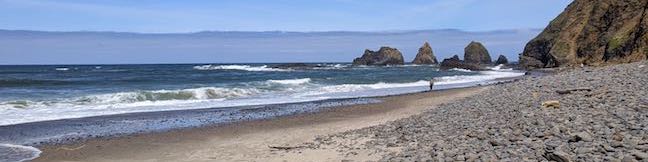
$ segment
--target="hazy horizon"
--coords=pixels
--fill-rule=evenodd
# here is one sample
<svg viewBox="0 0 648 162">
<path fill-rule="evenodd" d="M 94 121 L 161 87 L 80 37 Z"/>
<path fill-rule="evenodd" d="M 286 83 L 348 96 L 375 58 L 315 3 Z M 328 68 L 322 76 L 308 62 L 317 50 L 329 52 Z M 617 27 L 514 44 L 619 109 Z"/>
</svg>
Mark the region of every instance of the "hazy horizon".
<svg viewBox="0 0 648 162">
<path fill-rule="evenodd" d="M 348 62 L 361 55 L 364 49 L 377 49 L 382 46 L 390 46 L 400 49 L 407 61 L 411 61 L 423 42 L 429 40 L 439 61 L 455 54 L 462 56 L 464 46 L 471 41 L 479 41 L 485 44 L 494 59 L 501 54 L 507 56 L 509 60 L 516 60 L 525 43 L 534 37 L 573 0 L 545 1 L 519 1 L 495 0 L 486 2 L 475 0 L 412 0 L 395 2 L 386 0 L 369 1 L 363 0 L 265 1 L 261 0 L 239 1 L 213 1 L 197 0 L 191 3 L 170 1 L 154 2 L 150 1 L 56 0 L 0 0 L 0 32 L 0 54 L 3 58 L 1 64 L 133 64 L 182 63 L 330 62 Z"/>
<path fill-rule="evenodd" d="M 454 28 L 425 29 L 414 29 L 392 30 L 328 30 L 306 31 L 280 30 L 257 30 L 259 31 L 251 30 L 198 30 L 194 31 L 172 32 L 148 32 L 126 31 L 100 30 L 40 30 L 18 29 L 6 29 L 0 28 L 0 31 L 11 31 L 18 32 L 22 31 L 31 32 L 39 32 L 62 33 L 112 33 L 135 34 L 149 34 L 153 35 L 176 34 L 193 34 L 209 32 L 227 32 L 250 33 L 275 32 L 296 33 L 324 33 L 341 32 L 364 33 L 398 33 L 409 32 L 432 31 L 448 31 L 471 32 L 486 32 L 509 31 L 514 31 L 537 30 L 543 30 L 543 28 L 507 28 L 487 30 L 465 30 Z"/>
<path fill-rule="evenodd" d="M 420 46 L 426 41 L 430 42 L 435 54 L 439 60 L 455 55 L 463 56 L 463 48 L 471 41 L 479 41 L 485 44 L 494 59 L 501 54 L 506 55 L 511 61 L 517 60 L 517 56 L 526 42 L 539 33 L 540 29 L 508 30 L 502 30 L 483 32 L 471 32 L 445 29 L 447 30 L 424 30 L 393 32 L 232 32 L 208 32 L 157 34 L 110 32 L 51 32 L 16 30 L 0 30 L 0 51 L 5 57 L 0 64 L 5 65 L 30 64 L 163 64 L 186 63 L 261 63 L 306 62 L 350 62 L 356 57 L 362 55 L 364 49 L 376 50 L 382 46 L 388 46 L 400 49 L 407 63 L 412 60 Z"/>
</svg>

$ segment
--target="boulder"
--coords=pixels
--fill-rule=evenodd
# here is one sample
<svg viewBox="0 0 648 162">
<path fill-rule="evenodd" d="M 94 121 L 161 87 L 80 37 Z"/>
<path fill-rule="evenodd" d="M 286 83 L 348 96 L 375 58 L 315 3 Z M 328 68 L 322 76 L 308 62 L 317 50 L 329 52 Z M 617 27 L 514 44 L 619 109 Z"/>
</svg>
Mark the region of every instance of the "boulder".
<svg viewBox="0 0 648 162">
<path fill-rule="evenodd" d="M 420 47 L 416 56 L 412 62 L 414 64 L 438 64 L 438 61 L 434 55 L 431 47 L 428 42 L 425 42 L 422 47 Z"/>
<path fill-rule="evenodd" d="M 504 65 L 508 64 L 508 59 L 503 55 L 499 55 L 498 59 L 496 60 L 495 65 L 506 64 Z"/>
<path fill-rule="evenodd" d="M 478 42 L 473 41 L 467 45 L 464 50 L 464 58 L 466 63 L 479 64 L 491 64 L 492 62 L 491 58 L 488 51 L 487 50 L 482 44 Z"/>
<path fill-rule="evenodd" d="M 440 65 L 440 69 L 445 70 L 455 68 L 465 69 L 472 70 L 481 70 L 480 66 L 476 64 L 471 63 L 467 63 L 459 59 L 459 56 L 455 55 L 453 57 L 449 58 L 443 60 Z"/>
<path fill-rule="evenodd" d="M 599 66 L 612 64 L 633 62 L 648 59 L 648 1 L 644 0 L 575 0 L 535 38 L 528 42 L 519 60 L 522 66 L 528 68 L 541 68 L 550 67 L 583 65 Z"/>
<path fill-rule="evenodd" d="M 367 49 L 365 50 L 364 54 L 360 57 L 353 60 L 353 65 L 378 65 L 382 66 L 387 65 L 403 65 L 404 61 L 403 57 L 401 53 L 398 49 L 394 48 L 386 47 L 381 47 L 378 51 L 374 51 Z"/>
</svg>

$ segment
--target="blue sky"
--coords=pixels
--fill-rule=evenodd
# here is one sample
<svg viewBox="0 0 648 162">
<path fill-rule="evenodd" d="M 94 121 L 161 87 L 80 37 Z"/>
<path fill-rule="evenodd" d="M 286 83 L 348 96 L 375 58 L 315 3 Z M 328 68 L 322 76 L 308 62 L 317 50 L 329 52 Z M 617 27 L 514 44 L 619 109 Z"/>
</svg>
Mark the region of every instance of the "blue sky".
<svg viewBox="0 0 648 162">
<path fill-rule="evenodd" d="M 131 1 L 103 0 L 0 0 L 0 29 L 60 31 L 112 31 L 158 33 L 179 32 L 192 32 L 210 30 L 233 31 L 269 31 L 273 30 L 294 31 L 377 31 L 451 28 L 472 31 L 483 31 L 505 29 L 543 28 L 569 4 L 572 0 L 404 0 L 400 1 L 376 0 L 208 0 L 174 1 L 141 0 Z"/>
</svg>

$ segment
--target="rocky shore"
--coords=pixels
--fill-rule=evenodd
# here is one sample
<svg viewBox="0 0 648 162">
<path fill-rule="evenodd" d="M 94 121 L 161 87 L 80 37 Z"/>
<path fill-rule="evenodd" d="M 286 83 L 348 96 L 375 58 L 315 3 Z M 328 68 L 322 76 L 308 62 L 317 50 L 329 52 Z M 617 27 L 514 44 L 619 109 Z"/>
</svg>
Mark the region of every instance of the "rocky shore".
<svg viewBox="0 0 648 162">
<path fill-rule="evenodd" d="M 298 151 L 325 149 L 332 149 L 351 160 L 365 153 L 382 156 L 382 161 L 576 161 L 648 161 L 648 85 L 648 61 L 641 62 L 603 67 L 589 67 L 569 69 L 550 75 L 539 77 L 526 77 L 516 82 L 496 85 L 487 90 L 467 98 L 431 109 L 424 113 L 385 124 L 317 138 Z"/>
</svg>

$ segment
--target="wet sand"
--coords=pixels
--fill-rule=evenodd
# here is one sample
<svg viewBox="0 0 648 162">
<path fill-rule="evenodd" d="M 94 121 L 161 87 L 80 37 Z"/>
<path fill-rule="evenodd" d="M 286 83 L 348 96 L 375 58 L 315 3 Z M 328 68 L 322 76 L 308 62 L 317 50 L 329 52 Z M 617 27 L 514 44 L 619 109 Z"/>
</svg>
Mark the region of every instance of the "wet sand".
<svg viewBox="0 0 648 162">
<path fill-rule="evenodd" d="M 295 115 L 261 120 L 239 122 L 216 126 L 178 130 L 160 133 L 151 133 L 113 138 L 102 138 L 92 139 L 74 144 L 58 145 L 50 145 L 39 147 L 44 152 L 35 161 L 93 161 L 97 162 L 106 161 L 285 161 L 338 161 L 348 159 L 363 161 L 380 159 L 381 155 L 372 153 L 368 150 L 358 150 L 354 156 L 349 156 L 340 153 L 333 149 L 309 149 L 302 151 L 290 151 L 270 148 L 270 146 L 291 147 L 300 147 L 318 137 L 376 125 L 422 113 L 427 110 L 433 111 L 438 105 L 451 102 L 463 97 L 467 97 L 490 87 L 473 87 L 384 97 L 378 98 L 384 101 L 380 103 L 346 106 L 326 110 L 321 112 Z M 356 143 L 361 141 L 339 141 Z"/>
</svg>

